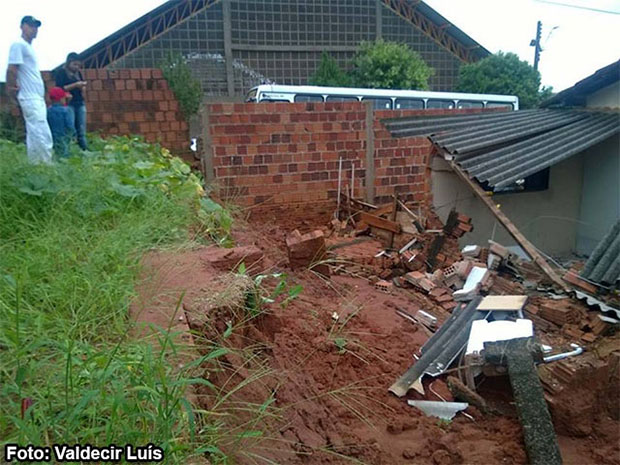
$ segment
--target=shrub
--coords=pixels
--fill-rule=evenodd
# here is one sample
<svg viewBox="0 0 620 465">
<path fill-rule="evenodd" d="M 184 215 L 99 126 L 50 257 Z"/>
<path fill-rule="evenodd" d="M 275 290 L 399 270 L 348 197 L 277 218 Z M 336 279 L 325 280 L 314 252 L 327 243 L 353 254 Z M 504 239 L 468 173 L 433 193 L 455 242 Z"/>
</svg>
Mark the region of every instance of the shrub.
<svg viewBox="0 0 620 465">
<path fill-rule="evenodd" d="M 194 78 L 190 68 L 184 59 L 181 54 L 170 54 L 161 66 L 164 77 L 167 81 L 177 100 L 180 108 L 185 118 L 189 120 L 190 117 L 198 113 L 203 99 L 203 93 L 200 81 Z"/>
<path fill-rule="evenodd" d="M 394 89 L 428 90 L 428 80 L 434 72 L 423 60 L 420 55 L 405 44 L 390 42 L 380 39 L 373 42 L 362 42 L 360 49 L 356 54 L 353 60 L 353 67 L 351 74 L 354 85 L 358 87 Z"/>
<path fill-rule="evenodd" d="M 462 65 L 460 69 L 457 90 L 463 92 L 511 95 L 516 95 L 519 99 L 520 108 L 532 108 L 537 106 L 542 100 L 550 95 L 551 88 L 540 89 L 540 73 L 525 61 L 520 60 L 515 53 L 503 53 L 502 51 L 474 63 Z"/>
<path fill-rule="evenodd" d="M 321 62 L 309 80 L 309 85 L 342 87 L 347 87 L 351 85 L 351 79 L 344 70 L 342 70 L 334 58 L 326 52 L 324 51 L 321 57 Z"/>
</svg>

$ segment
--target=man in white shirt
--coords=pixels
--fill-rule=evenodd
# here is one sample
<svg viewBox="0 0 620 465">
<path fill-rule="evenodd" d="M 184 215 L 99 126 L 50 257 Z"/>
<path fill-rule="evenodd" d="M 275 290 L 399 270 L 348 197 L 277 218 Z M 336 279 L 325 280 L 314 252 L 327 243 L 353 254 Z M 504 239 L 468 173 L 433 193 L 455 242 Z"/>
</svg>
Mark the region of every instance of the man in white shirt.
<svg viewBox="0 0 620 465">
<path fill-rule="evenodd" d="M 28 158 L 31 163 L 51 163 L 53 142 L 51 132 L 47 120 L 47 110 L 44 97 L 45 93 L 45 86 L 40 72 L 37 58 L 31 45 L 32 41 L 36 36 L 41 22 L 31 16 L 25 16 L 21 22 L 22 35 L 20 39 L 12 44 L 9 53 L 9 65 L 7 73 L 7 87 L 11 95 L 16 97 L 22 111 L 26 128 L 26 141 Z"/>
</svg>

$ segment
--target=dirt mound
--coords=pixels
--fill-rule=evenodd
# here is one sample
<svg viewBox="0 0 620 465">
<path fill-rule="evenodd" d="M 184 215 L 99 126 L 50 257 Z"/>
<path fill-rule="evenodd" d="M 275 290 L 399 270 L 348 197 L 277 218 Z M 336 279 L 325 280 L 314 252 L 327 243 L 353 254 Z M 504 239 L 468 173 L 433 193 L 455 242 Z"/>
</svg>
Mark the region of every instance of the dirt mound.
<svg viewBox="0 0 620 465">
<path fill-rule="evenodd" d="M 199 275 L 202 279 L 186 279 L 185 309 L 192 329 L 200 333 L 196 343 L 211 347 L 216 343 L 231 350 L 217 363 L 204 364 L 204 377 L 216 387 L 199 389 L 200 405 L 217 413 L 213 420 L 230 432 L 230 438 L 222 438 L 222 447 L 235 458 L 235 463 L 328 464 L 365 463 L 375 465 L 422 464 L 527 464 L 521 427 L 514 409 L 508 381 L 488 378 L 478 390 L 499 414 L 483 414 L 472 406 L 466 411 L 470 416 L 457 415 L 451 422 L 429 417 L 388 392 L 388 387 L 409 367 L 429 335 L 426 329 L 399 316 L 394 309 L 415 313 L 418 309 L 432 309 L 441 323 L 449 314 L 420 292 L 394 287 L 390 293 L 380 292 L 365 276 L 337 275 L 328 280 L 308 270 L 292 271 L 286 268 L 285 232 L 274 225 L 242 226 L 236 241 L 243 246 L 257 246 L 264 254 L 261 273 L 286 272 L 288 284 L 303 284 L 303 292 L 283 309 L 279 298 L 258 314 L 248 314 L 242 291 L 226 302 L 214 303 L 231 282 L 225 271 L 211 269 L 204 258 L 205 250 L 195 251 L 194 270 L 187 270 L 188 262 L 183 260 L 187 276 Z M 549 402 L 565 464 L 619 464 L 618 423 L 609 416 L 613 408 L 601 400 L 613 393 L 609 389 L 611 348 L 605 355 L 591 353 L 572 384 L 558 378 L 560 371 L 550 370 L 547 382 L 564 386 Z M 443 379 L 425 381 L 427 400 L 451 399 Z M 364 268 L 364 254 L 377 251 L 377 244 L 370 241 L 356 246 L 348 253 L 353 263 Z M 278 285 L 278 278 L 265 278 L 261 284 L 268 292 Z M 237 290 L 252 286 L 246 281 Z M 409 398 L 423 398 L 411 391 Z M 555 342 L 566 340 L 556 333 Z M 178 275 L 172 281 L 178 286 L 180 279 Z M 191 317 L 201 313 L 206 319 Z"/>
</svg>

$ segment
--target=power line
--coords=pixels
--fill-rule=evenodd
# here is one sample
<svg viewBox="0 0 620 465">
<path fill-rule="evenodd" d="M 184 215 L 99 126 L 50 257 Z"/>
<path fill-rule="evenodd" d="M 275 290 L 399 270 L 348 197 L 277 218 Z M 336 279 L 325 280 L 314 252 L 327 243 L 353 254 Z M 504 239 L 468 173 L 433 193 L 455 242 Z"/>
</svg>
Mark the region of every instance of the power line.
<svg viewBox="0 0 620 465">
<path fill-rule="evenodd" d="M 571 7 L 571 8 L 587 10 L 596 12 L 620 15 L 620 12 L 616 11 L 605 10 L 587 7 L 582 6 L 574 5 L 558 2 L 547 0 L 534 0 L 541 3 L 545 3 L 552 4 L 560 6 Z"/>
</svg>

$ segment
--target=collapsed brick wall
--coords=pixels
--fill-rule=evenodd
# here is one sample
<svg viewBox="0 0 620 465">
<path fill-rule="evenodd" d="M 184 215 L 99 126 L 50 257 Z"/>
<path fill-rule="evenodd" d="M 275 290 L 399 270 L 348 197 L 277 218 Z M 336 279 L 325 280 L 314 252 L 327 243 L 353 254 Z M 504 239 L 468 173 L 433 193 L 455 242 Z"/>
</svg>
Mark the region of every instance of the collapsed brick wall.
<svg viewBox="0 0 620 465">
<path fill-rule="evenodd" d="M 282 206 L 292 206 L 296 203 L 309 204 L 316 210 L 318 205 L 325 203 L 324 214 L 328 214 L 337 198 L 339 158 L 342 158 L 342 187 L 351 186 L 351 171 L 354 164 L 354 189 L 356 197 L 363 198 L 366 179 L 366 107 L 360 102 L 340 103 L 285 103 L 211 104 L 206 106 L 209 117 L 208 137 L 207 156 L 212 157 L 214 179 L 222 197 L 261 212 L 268 210 L 303 214 L 304 208 L 287 209 Z M 373 118 L 375 180 L 375 203 L 389 202 L 392 194 L 397 193 L 403 198 L 425 204 L 430 200 L 430 158 L 433 147 L 426 137 L 393 139 L 382 123 L 380 119 L 419 115 L 425 116 L 473 112 L 471 110 L 398 110 L 394 111 L 374 111 Z"/>
<path fill-rule="evenodd" d="M 140 134 L 149 142 L 158 142 L 178 155 L 187 155 L 189 143 L 189 131 L 188 124 L 180 111 L 178 102 L 159 69 L 122 69 L 118 70 L 88 69 L 83 73 L 88 85 L 86 95 L 88 116 L 87 131 L 92 132 L 99 132 L 102 136 Z M 42 72 L 47 90 L 54 86 L 54 80 L 51 70 Z M 5 107 L 12 104 L 5 98 L 0 101 L 0 106 Z M 14 107 L 10 109 L 14 115 L 19 116 L 19 110 Z"/>
</svg>

